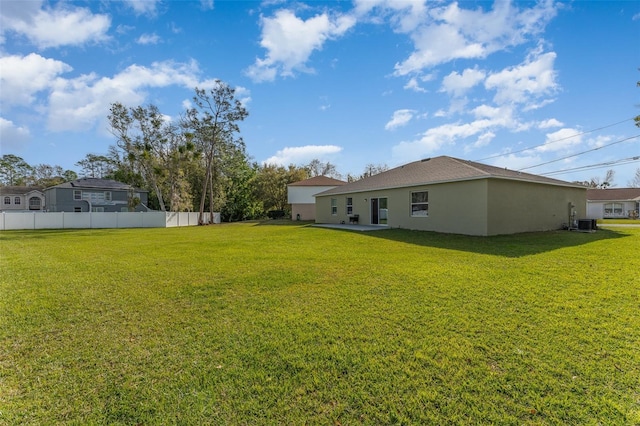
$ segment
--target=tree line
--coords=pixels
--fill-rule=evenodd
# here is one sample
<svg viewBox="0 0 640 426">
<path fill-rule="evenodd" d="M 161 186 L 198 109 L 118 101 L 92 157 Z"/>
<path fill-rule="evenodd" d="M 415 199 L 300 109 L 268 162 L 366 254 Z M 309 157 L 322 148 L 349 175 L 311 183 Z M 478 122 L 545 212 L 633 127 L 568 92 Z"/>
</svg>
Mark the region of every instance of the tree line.
<svg viewBox="0 0 640 426">
<path fill-rule="evenodd" d="M 341 179 L 335 165 L 315 159 L 308 164 L 300 166 L 292 164 L 286 167 L 272 164 L 260 164 L 250 159 L 240 132 L 240 124 L 249 114 L 235 95 L 235 90 L 219 79 L 211 90 L 196 88 L 191 107 L 186 109 L 176 121 L 169 120 L 155 105 L 127 107 L 118 102 L 111 104 L 108 121 L 116 142 L 103 154 L 88 154 L 75 164 L 80 168 L 79 176 L 116 180 L 149 191 L 149 207 L 160 211 L 198 211 L 200 222 L 205 222 L 205 215 L 220 212 L 223 221 L 236 221 L 262 218 L 270 211 L 275 210 L 288 212 L 287 185 L 314 176 L 323 175 Z M 30 165 L 16 155 L 4 155 L 0 160 L 0 184 L 48 187 L 77 179 L 77 172 L 46 164 Z M 346 180 L 351 181 L 368 177 L 387 169 L 387 165 L 368 165 L 360 176 L 347 175 Z"/>
</svg>

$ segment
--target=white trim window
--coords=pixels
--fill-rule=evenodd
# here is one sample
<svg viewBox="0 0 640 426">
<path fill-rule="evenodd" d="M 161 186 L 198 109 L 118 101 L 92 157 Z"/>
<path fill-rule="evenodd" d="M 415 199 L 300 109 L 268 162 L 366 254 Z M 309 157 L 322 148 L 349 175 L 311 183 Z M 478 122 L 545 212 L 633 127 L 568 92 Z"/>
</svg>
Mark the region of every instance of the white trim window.
<svg viewBox="0 0 640 426">
<path fill-rule="evenodd" d="M 17 196 L 15 197 L 14 198 L 14 204 L 16 205 L 20 205 L 21 203 L 21 198 Z"/>
<path fill-rule="evenodd" d="M 429 204 L 428 201 L 428 191 L 418 191 L 414 192 L 411 192 L 411 217 L 427 217 L 428 215 Z"/>
<path fill-rule="evenodd" d="M 7 196 L 5 197 L 4 198 L 4 205 L 10 205 L 11 203 L 11 198 Z"/>
<path fill-rule="evenodd" d="M 353 213 L 353 198 L 351 197 L 346 197 L 346 214 L 348 215 L 352 215 Z"/>
<path fill-rule="evenodd" d="M 623 216 L 624 211 L 624 207 L 622 203 L 607 203 L 605 204 L 604 205 L 604 216 L 607 217 L 612 217 Z"/>
<path fill-rule="evenodd" d="M 331 198 L 330 203 L 331 201 L 331 215 L 335 216 L 336 214 L 337 216 L 337 199 L 335 198 Z"/>
<path fill-rule="evenodd" d="M 74 190 L 73 193 L 73 199 L 76 200 L 82 200 L 82 191 L 80 190 Z"/>
</svg>

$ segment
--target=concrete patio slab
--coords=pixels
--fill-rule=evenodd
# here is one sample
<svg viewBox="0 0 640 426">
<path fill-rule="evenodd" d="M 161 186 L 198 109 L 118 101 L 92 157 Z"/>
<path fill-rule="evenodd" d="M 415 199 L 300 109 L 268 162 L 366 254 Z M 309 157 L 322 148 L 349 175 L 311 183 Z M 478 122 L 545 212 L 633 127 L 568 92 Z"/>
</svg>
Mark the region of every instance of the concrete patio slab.
<svg viewBox="0 0 640 426">
<path fill-rule="evenodd" d="M 363 232 L 376 231 L 390 229 L 388 226 L 380 225 L 368 225 L 346 224 L 314 224 L 311 226 L 315 227 L 346 230 Z"/>
</svg>

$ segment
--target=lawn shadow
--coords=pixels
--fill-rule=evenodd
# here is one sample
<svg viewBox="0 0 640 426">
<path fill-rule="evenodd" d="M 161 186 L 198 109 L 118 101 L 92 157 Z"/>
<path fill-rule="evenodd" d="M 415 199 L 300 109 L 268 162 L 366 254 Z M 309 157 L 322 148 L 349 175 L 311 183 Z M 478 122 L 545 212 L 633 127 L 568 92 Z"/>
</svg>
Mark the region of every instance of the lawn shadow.
<svg viewBox="0 0 640 426">
<path fill-rule="evenodd" d="M 624 238 L 632 236 L 609 229 L 601 229 L 591 233 L 575 232 L 563 230 L 483 237 L 410 230 L 402 229 L 388 229 L 374 232 L 358 232 L 358 234 L 373 238 L 377 238 L 428 247 L 432 247 L 450 250 L 454 250 L 514 258 L 522 257 L 551 251 L 567 247 L 574 247 L 604 240 Z"/>
</svg>

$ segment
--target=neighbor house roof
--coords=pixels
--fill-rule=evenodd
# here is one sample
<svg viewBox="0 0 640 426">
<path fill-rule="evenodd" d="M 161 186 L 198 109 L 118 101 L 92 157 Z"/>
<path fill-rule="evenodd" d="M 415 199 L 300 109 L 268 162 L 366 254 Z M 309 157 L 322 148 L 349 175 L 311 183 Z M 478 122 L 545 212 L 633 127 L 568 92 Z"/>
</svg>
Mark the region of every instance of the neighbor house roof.
<svg viewBox="0 0 640 426">
<path fill-rule="evenodd" d="M 406 164 L 402 166 L 338 187 L 325 191 L 316 195 L 327 195 L 416 186 L 420 185 L 493 178 L 539 183 L 551 185 L 584 188 L 584 186 L 568 182 L 541 176 L 459 159 L 447 156 L 440 156 Z"/>
<path fill-rule="evenodd" d="M 43 187 L 39 186 L 2 186 L 0 189 L 0 195 L 24 195 L 34 191 L 42 192 Z"/>
<path fill-rule="evenodd" d="M 347 183 L 340 180 L 325 176 L 316 176 L 311 178 L 289 184 L 288 186 L 339 186 L 344 185 Z"/>
<path fill-rule="evenodd" d="M 112 190 L 128 190 L 133 188 L 132 186 L 124 183 L 109 179 L 93 178 L 81 178 L 76 180 L 63 183 L 46 189 L 57 188 L 89 189 Z M 136 189 L 137 192 L 142 190 Z"/>
<path fill-rule="evenodd" d="M 622 188 L 600 189 L 587 189 L 587 201 L 640 201 L 640 188 Z"/>
</svg>

